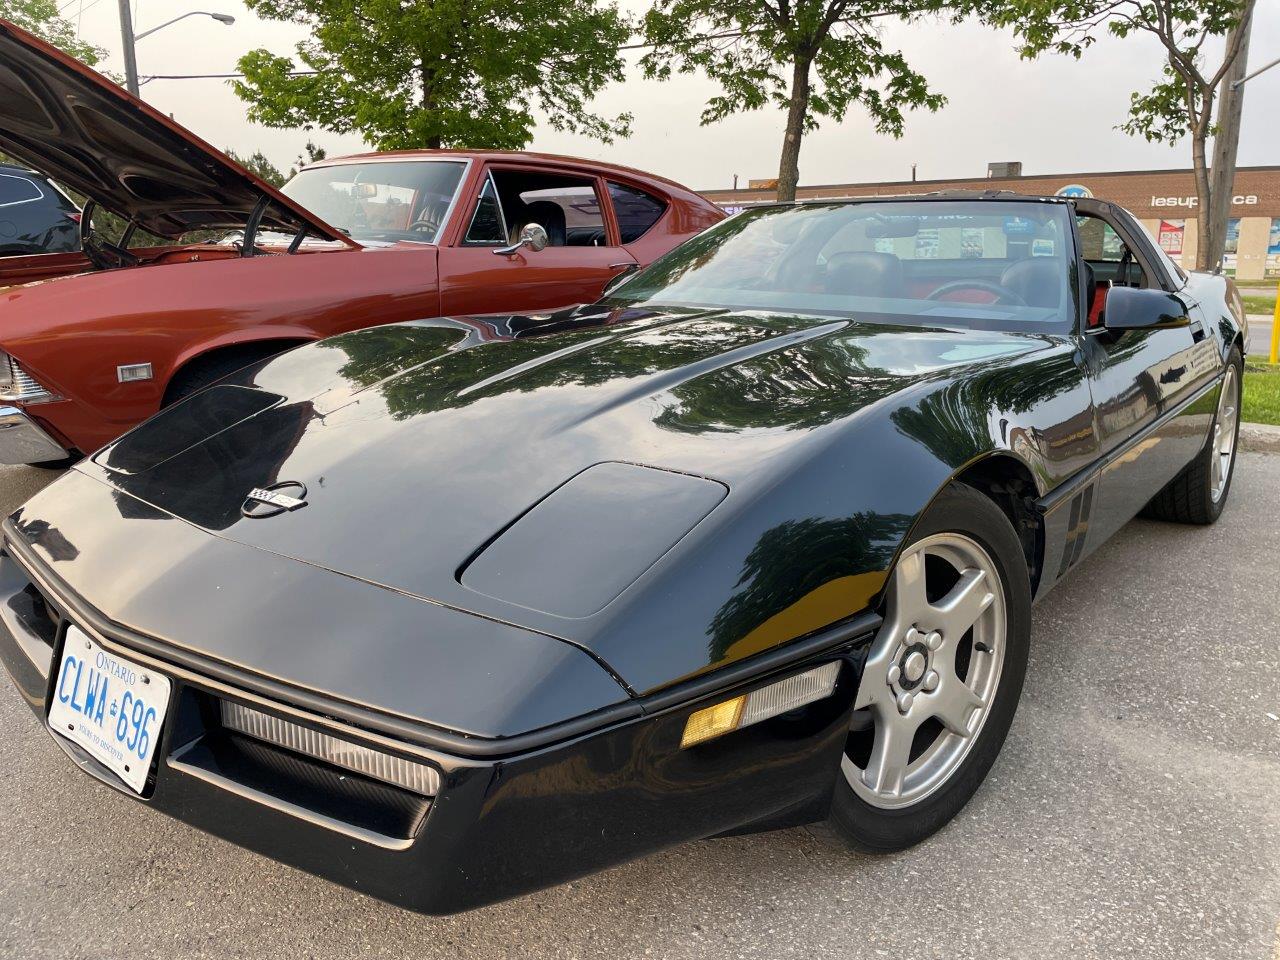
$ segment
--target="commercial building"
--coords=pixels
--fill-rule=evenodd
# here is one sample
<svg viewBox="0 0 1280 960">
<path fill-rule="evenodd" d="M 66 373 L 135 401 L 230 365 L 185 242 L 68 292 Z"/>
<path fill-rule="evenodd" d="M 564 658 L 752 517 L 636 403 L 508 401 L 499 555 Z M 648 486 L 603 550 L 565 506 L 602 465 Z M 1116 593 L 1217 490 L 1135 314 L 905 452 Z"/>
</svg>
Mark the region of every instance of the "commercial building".
<svg viewBox="0 0 1280 960">
<path fill-rule="evenodd" d="M 1092 196 L 1121 204 L 1139 218 L 1168 254 L 1188 269 L 1194 265 L 1198 236 L 1194 177 L 1191 169 L 1080 173 L 1022 176 L 1020 163 L 990 164 L 991 177 L 968 179 L 801 186 L 796 197 L 803 200 L 911 194 L 957 189 L 996 189 L 1031 194 Z M 1280 277 L 1280 166 L 1239 167 L 1235 178 L 1228 230 L 1224 269 L 1243 281 Z M 776 181 L 752 181 L 747 189 L 702 191 L 705 196 L 729 210 L 773 200 Z"/>
</svg>

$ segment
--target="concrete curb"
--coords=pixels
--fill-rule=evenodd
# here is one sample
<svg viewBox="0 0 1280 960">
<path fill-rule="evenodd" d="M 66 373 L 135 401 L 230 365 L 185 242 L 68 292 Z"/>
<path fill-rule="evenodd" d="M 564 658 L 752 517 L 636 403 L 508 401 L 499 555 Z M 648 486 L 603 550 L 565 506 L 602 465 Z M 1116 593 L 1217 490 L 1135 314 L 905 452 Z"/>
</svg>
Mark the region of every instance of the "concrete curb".
<svg viewBox="0 0 1280 960">
<path fill-rule="evenodd" d="M 1280 427 L 1247 422 L 1240 425 L 1239 436 L 1239 445 L 1243 451 L 1253 452 L 1280 453 Z"/>
</svg>

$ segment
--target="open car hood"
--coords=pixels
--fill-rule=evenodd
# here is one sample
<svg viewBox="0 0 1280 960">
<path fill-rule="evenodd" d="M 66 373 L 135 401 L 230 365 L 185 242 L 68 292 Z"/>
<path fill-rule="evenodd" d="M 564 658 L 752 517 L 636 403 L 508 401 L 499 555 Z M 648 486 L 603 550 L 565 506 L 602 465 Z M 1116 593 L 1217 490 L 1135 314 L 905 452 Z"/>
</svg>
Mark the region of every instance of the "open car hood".
<svg viewBox="0 0 1280 960">
<path fill-rule="evenodd" d="M 318 236 L 355 245 L 339 230 L 324 222 L 181 126 L 135 98 L 103 76 L 9 22 L 0 19 L 0 149 L 156 235 L 173 239 L 190 230 L 242 227 L 264 196 L 272 201 L 261 226 L 294 233 L 304 223 Z"/>
</svg>

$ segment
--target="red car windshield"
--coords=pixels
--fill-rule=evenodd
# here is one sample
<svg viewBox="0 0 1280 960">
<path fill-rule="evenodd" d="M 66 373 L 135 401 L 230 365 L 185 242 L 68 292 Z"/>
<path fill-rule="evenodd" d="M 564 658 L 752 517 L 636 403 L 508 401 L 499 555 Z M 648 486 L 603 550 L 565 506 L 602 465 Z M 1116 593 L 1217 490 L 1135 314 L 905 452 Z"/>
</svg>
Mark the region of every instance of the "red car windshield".
<svg viewBox="0 0 1280 960">
<path fill-rule="evenodd" d="M 435 243 L 457 193 L 465 166 L 463 161 L 433 160 L 377 161 L 309 167 L 302 170 L 281 189 L 283 193 L 329 224 L 344 231 L 355 240 L 391 242 L 404 241 Z"/>
</svg>

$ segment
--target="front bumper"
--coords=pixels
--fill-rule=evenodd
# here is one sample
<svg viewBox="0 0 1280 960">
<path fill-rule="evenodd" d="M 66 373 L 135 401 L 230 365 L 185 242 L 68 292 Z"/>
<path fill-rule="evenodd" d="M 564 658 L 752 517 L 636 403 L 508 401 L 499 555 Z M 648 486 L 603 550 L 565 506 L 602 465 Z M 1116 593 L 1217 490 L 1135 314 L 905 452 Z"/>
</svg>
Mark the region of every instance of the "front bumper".
<svg viewBox="0 0 1280 960">
<path fill-rule="evenodd" d="M 433 914 L 461 911 L 564 881 L 688 840 L 749 829 L 800 824 L 825 817 L 838 771 L 861 660 L 869 636 L 866 623 L 853 624 L 827 642 L 805 646 L 802 655 L 769 662 L 753 676 L 711 690 L 705 680 L 649 699 L 642 710 L 616 715 L 594 730 L 568 724 L 563 738 L 548 734 L 505 754 L 495 741 L 482 741 L 474 751 L 434 749 L 403 743 L 240 689 L 122 643 L 110 630 L 87 623 L 80 602 L 45 569 L 34 574 L 7 552 L 0 555 L 0 658 L 35 713 L 47 725 L 47 706 L 66 628 L 73 620 L 105 647 L 166 673 L 174 681 L 170 709 L 154 768 L 141 798 L 67 740 L 49 733 L 81 769 L 123 794 L 232 842 L 405 908 Z M 237 736 L 219 725 L 218 699 L 229 699 L 432 765 L 442 773 L 437 796 L 426 798 Z M 679 745 L 690 712 L 832 658 L 847 661 L 834 697 L 686 750 Z"/>
<path fill-rule="evenodd" d="M 69 456 L 69 451 L 56 441 L 21 409 L 15 406 L 5 405 L 0 407 L 0 464 L 13 465 L 40 463 L 64 459 Z"/>
</svg>

